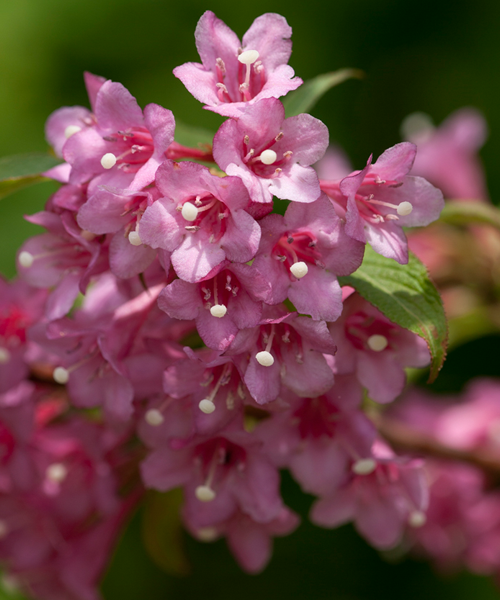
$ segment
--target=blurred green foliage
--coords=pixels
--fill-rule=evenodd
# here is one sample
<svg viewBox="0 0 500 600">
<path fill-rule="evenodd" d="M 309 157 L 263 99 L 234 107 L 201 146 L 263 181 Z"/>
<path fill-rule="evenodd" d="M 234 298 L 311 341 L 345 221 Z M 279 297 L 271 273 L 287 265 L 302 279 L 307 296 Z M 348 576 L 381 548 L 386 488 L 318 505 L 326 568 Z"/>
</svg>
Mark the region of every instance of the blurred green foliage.
<svg viewBox="0 0 500 600">
<path fill-rule="evenodd" d="M 500 199 L 500 180 L 496 178 L 497 158 L 500 154 L 500 97 L 498 27 L 500 20 L 500 3 L 490 0 L 421 1 L 393 0 L 339 0 L 328 4 L 321 0 L 254 1 L 250 3 L 215 0 L 209 5 L 199 0 L 188 2 L 153 0 L 0 0 L 0 156 L 48 149 L 42 132 L 47 115 L 61 106 L 88 105 L 82 75 L 85 69 L 123 83 L 137 98 L 142 106 L 152 101 L 171 109 L 181 122 L 215 130 L 223 119 L 201 108 L 172 74 L 172 68 L 186 61 L 198 61 L 193 35 L 197 20 L 208 7 L 241 36 L 257 16 L 267 11 L 284 14 L 293 28 L 294 52 L 290 63 L 305 81 L 319 74 L 347 67 L 361 69 L 367 76 L 362 80 L 350 80 L 326 94 L 312 112 L 329 126 L 332 140 L 344 147 L 357 167 L 364 165 L 371 152 L 376 156 L 399 140 L 399 124 L 407 114 L 417 110 L 429 113 L 437 123 L 457 108 L 470 104 L 482 110 L 489 124 L 492 136 L 482 153 L 488 173 L 492 199 Z M 489 580 L 465 574 L 449 579 L 437 578 L 427 564 L 405 560 L 394 566 L 361 541 L 349 526 L 333 532 L 312 527 L 306 520 L 293 536 L 275 541 L 276 554 L 269 568 L 259 577 L 244 575 L 234 563 L 223 542 L 204 546 L 186 537 L 186 549 L 193 573 L 184 579 L 162 573 L 147 556 L 140 540 L 140 519 L 135 518 L 119 546 L 104 585 L 105 600 L 153 600 L 195 598 L 240 599 L 335 600 L 420 599 L 489 600 L 500 596 Z M 18 192 L 0 202 L 0 271 L 11 277 L 14 273 L 14 255 L 22 240 L 39 229 L 22 220 L 22 215 L 40 210 L 48 196 L 57 188 L 54 183 L 44 183 Z M 498 336 L 473 342 L 452 352 L 434 388 L 444 392 L 460 389 L 470 375 L 498 375 Z M 287 502 L 305 517 L 310 503 L 285 476 L 284 492 Z"/>
</svg>

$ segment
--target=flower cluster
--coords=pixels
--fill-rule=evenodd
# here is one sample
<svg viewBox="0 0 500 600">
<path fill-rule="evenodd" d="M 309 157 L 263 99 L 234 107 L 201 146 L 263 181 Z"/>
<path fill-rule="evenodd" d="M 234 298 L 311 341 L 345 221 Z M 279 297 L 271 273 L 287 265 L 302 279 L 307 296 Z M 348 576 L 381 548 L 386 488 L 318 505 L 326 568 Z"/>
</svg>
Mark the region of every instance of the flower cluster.
<svg viewBox="0 0 500 600">
<path fill-rule="evenodd" d="M 192 535 L 205 542 L 224 536 L 241 567 L 255 573 L 268 563 L 273 536 L 288 534 L 298 526 L 298 516 L 283 504 L 279 491 L 279 468 L 289 468 L 303 490 L 318 497 L 311 520 L 328 528 L 351 519 L 372 544 L 383 549 L 396 544 L 408 526 L 423 526 L 428 499 L 421 461 L 397 456 L 380 438 L 362 407 L 363 388 L 375 402 L 390 403 L 403 391 L 406 367 L 425 367 L 431 358 L 422 338 L 396 325 L 352 289 L 340 286 L 338 278 L 353 273 L 362 263 L 366 242 L 381 254 L 404 264 L 409 258 L 403 227 L 426 225 L 437 218 L 443 205 L 442 193 L 424 179 L 409 175 L 417 149 L 411 141 L 398 144 L 359 171 L 318 175 L 312 165 L 322 158 L 329 144 L 327 126 L 306 113 L 287 118 L 280 97 L 302 84 L 289 65 L 291 31 L 284 17 L 270 13 L 257 18 L 241 41 L 210 11 L 199 20 L 195 39 L 202 63 L 186 63 L 173 72 L 205 107 L 228 118 L 213 138 L 213 148 L 187 148 L 174 141 L 175 124 L 173 112 L 151 103 L 142 110 L 123 85 L 87 73 L 85 77 L 91 109 L 65 106 L 47 120 L 46 138 L 64 162 L 45 174 L 63 184 L 41 212 L 28 218 L 47 231 L 28 240 L 18 252 L 19 283 L 0 283 L 0 432 L 5 450 L 1 457 L 0 554 L 12 579 L 41 599 L 97 599 L 95 584 L 122 521 L 145 487 L 164 492 L 181 486 L 184 492 L 183 521 Z M 283 215 L 272 211 L 282 200 L 290 201 Z"/>
</svg>

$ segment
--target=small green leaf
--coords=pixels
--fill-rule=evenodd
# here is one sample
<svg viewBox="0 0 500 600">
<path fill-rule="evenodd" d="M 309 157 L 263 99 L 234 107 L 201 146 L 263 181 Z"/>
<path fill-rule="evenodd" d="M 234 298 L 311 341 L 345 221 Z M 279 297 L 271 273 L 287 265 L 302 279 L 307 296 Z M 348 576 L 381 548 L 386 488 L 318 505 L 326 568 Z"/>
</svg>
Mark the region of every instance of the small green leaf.
<svg viewBox="0 0 500 600">
<path fill-rule="evenodd" d="M 158 566 L 168 573 L 175 575 L 186 575 L 190 569 L 187 559 L 184 553 L 182 534 L 182 526 L 180 516 L 180 510 L 182 503 L 182 490 L 176 489 L 165 493 L 150 491 L 147 496 L 143 511 L 142 534 L 145 547 L 151 557 Z"/>
<path fill-rule="evenodd" d="M 440 216 L 440 221 L 456 225 L 487 224 L 500 229 L 500 210 L 493 206 L 479 201 L 447 201 L 443 210 Z"/>
<path fill-rule="evenodd" d="M 345 81 L 352 78 L 361 78 L 365 75 L 361 70 L 355 69 L 342 69 L 337 71 L 320 75 L 306 82 L 296 90 L 289 92 L 283 101 L 287 117 L 295 116 L 299 114 L 309 112 L 317 102 L 328 90 Z"/>
<path fill-rule="evenodd" d="M 41 182 L 47 179 L 40 174 L 59 164 L 61 160 L 48 154 L 40 153 L 29 153 L 29 154 L 10 156 L 0 158 L 0 199 L 16 191 L 35 183 Z"/>
<path fill-rule="evenodd" d="M 356 289 L 362 297 L 378 308 L 391 321 L 417 334 L 427 342 L 432 357 L 429 383 L 435 379 L 444 361 L 446 355 L 448 335 L 447 324 L 441 297 L 429 277 L 425 266 L 410 252 L 409 264 L 403 266 L 393 260 L 380 256 L 367 246 L 363 263 L 357 271 L 350 276 L 338 278 L 342 285 L 349 285 Z"/>
</svg>

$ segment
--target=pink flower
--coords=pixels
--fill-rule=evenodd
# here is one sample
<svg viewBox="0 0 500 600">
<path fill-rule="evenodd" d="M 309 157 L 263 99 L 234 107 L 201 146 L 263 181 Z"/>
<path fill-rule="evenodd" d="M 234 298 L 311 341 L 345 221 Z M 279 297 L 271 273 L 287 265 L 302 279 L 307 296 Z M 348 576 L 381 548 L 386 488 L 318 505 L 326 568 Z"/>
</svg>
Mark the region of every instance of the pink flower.
<svg viewBox="0 0 500 600">
<path fill-rule="evenodd" d="M 280 101 L 270 97 L 250 106 L 235 120 L 227 120 L 219 129 L 214 138 L 213 152 L 215 161 L 227 174 L 240 177 L 247 188 L 253 202 L 268 203 L 272 201 L 273 195 L 279 198 L 308 203 L 318 199 L 320 191 L 317 175 L 311 165 L 322 157 L 328 145 L 328 130 L 322 122 L 307 114 L 303 114 L 285 119 L 284 107 Z"/>
<path fill-rule="evenodd" d="M 247 191 L 239 179 L 234 177 L 221 178 L 211 174 L 207 168 L 195 163 L 165 161 L 158 170 L 156 180 L 158 190 L 162 196 L 146 209 L 140 222 L 139 235 L 142 241 L 153 248 L 160 248 L 172 252 L 172 264 L 178 276 L 186 282 L 199 282 L 226 259 L 243 263 L 252 259 L 257 251 L 261 235 L 259 225 L 245 210 L 250 201 Z"/>
<path fill-rule="evenodd" d="M 187 63 L 174 69 L 174 75 L 181 80 L 193 96 L 205 104 L 205 108 L 226 116 L 236 116 L 260 99 L 272 97 L 277 98 L 302 85 L 302 80 L 294 76 L 294 70 L 287 65 L 291 52 L 291 30 L 284 17 L 273 13 L 264 14 L 257 18 L 244 36 L 242 44 L 235 34 L 210 10 L 203 14 L 198 23 L 195 34 L 197 49 L 203 64 L 195 63 Z"/>
<path fill-rule="evenodd" d="M 339 215 L 346 220 L 346 234 L 360 241 L 369 243 L 375 251 L 402 264 L 408 263 L 407 240 L 402 228 L 428 225 L 437 219 L 444 205 L 442 193 L 421 177 L 407 176 L 412 167 L 416 152 L 416 145 L 408 143 L 400 143 L 385 151 L 372 166 L 371 157 L 363 171 L 357 171 L 339 181 L 320 181 L 321 188 L 332 200 Z"/>
<path fill-rule="evenodd" d="M 484 171 L 478 153 L 487 136 L 487 125 L 481 113 L 473 108 L 463 108 L 456 111 L 445 120 L 438 128 L 434 128 L 424 115 L 417 114 L 408 116 L 403 125 L 407 139 L 418 145 L 418 152 L 412 170 L 412 174 L 424 177 L 441 189 L 446 197 L 451 199 L 488 200 Z"/>
</svg>

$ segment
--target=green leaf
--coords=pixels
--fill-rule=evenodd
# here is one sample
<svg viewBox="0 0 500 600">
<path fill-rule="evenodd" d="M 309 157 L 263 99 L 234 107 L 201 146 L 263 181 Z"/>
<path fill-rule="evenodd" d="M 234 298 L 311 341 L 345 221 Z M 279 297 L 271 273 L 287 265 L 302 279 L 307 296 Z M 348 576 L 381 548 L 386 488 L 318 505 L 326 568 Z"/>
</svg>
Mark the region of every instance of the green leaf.
<svg viewBox="0 0 500 600">
<path fill-rule="evenodd" d="M 360 268 L 350 276 L 338 278 L 342 285 L 349 285 L 356 289 L 362 297 L 378 308 L 391 321 L 417 334 L 427 342 L 432 359 L 429 382 L 434 381 L 444 361 L 446 355 L 448 335 L 447 324 L 441 297 L 429 277 L 425 266 L 411 253 L 408 265 L 401 265 L 393 260 L 380 256 L 367 245 L 364 260 Z"/>
<path fill-rule="evenodd" d="M 175 575 L 186 575 L 190 570 L 188 561 L 184 553 L 182 534 L 183 530 L 180 517 L 180 511 L 182 503 L 182 490 L 177 489 L 164 493 L 150 491 L 147 496 L 143 511 L 142 534 L 144 545 L 150 556 L 159 567 L 168 573 Z"/>
<path fill-rule="evenodd" d="M 487 224 L 500 229 L 500 210 L 493 206 L 479 201 L 447 201 L 443 210 L 440 216 L 440 221 L 456 225 Z"/>
<path fill-rule="evenodd" d="M 337 71 L 320 75 L 306 82 L 296 90 L 289 92 L 283 101 L 285 108 L 285 112 L 287 117 L 295 116 L 299 114 L 309 112 L 317 102 L 328 90 L 349 79 L 354 78 L 361 78 L 365 75 L 361 70 L 355 69 L 342 69 Z"/>
<path fill-rule="evenodd" d="M 60 159 L 44 153 L 29 153 L 29 154 L 10 156 L 0 158 L 0 199 L 20 189 L 47 179 L 40 174 L 50 169 L 60 163 Z"/>
</svg>

